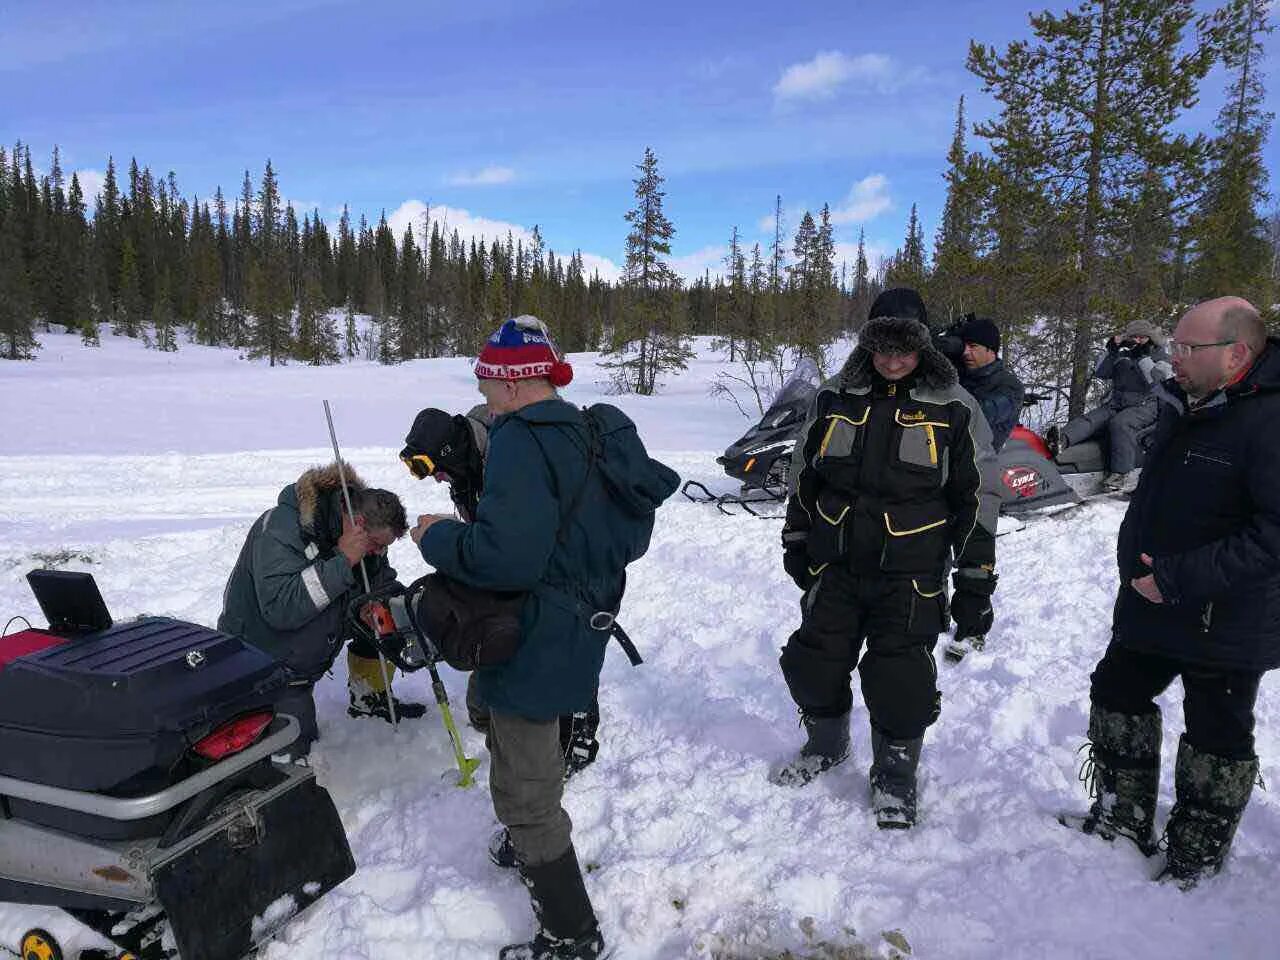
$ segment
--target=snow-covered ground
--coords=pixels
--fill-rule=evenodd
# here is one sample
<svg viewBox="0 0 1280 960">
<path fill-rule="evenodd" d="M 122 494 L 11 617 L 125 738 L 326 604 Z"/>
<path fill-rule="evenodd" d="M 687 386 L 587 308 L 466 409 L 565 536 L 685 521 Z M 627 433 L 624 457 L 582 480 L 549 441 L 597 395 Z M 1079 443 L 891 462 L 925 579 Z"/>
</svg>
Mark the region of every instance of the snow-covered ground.
<svg viewBox="0 0 1280 960">
<path fill-rule="evenodd" d="M 727 517 L 677 496 L 661 509 L 651 551 L 633 570 L 623 620 L 646 659 L 637 670 L 613 650 L 602 678 L 601 758 L 566 790 L 576 843 L 608 939 L 625 959 L 891 956 L 907 949 L 918 958 L 1260 958 L 1277 956 L 1280 800 L 1256 790 L 1225 873 L 1189 895 L 1147 881 L 1154 867 L 1127 845 L 1112 847 L 1057 826 L 1054 811 L 1085 803 L 1076 775 L 1086 722 L 1088 675 L 1106 643 L 1116 582 L 1112 550 L 1123 507 L 1100 502 L 1000 538 L 998 620 L 986 653 L 940 669 L 944 712 L 925 740 L 919 828 L 905 833 L 877 831 L 868 808 L 869 737 L 865 709 L 854 706 L 854 759 L 803 791 L 770 786 L 765 773 L 802 739 L 777 663 L 778 650 L 798 620 L 798 593 L 781 571 L 777 521 Z M 48 337 L 36 363 L 0 363 L 0 614 L 39 618 L 23 576 L 47 555 L 69 553 L 66 568 L 92 571 L 117 618 L 148 612 L 212 623 L 247 524 L 305 467 L 329 458 L 321 398 L 331 399 L 346 455 L 368 481 L 400 492 L 412 513 L 449 509 L 444 488 L 414 481 L 395 458 L 413 413 L 426 404 L 462 410 L 478 399 L 465 359 L 271 370 L 223 351 L 188 347 L 166 356 L 108 336 L 97 352 L 68 337 Z M 526 893 L 515 876 L 489 865 L 484 846 L 494 825 L 482 766 L 479 789 L 463 792 L 446 783 L 452 760 L 435 713 L 399 730 L 346 718 L 342 669 L 317 690 L 323 739 L 315 751 L 317 773 L 336 799 L 360 867 L 356 875 L 287 927 L 266 960 L 366 957 L 486 958 L 532 928 Z M 685 476 L 728 490 L 713 457 L 748 425 L 732 405 L 707 396 L 720 361 L 707 351 L 657 398 L 623 398 L 651 450 Z M 1267 780 L 1280 780 L 1280 695 L 1268 677 L 1259 702 L 1258 746 Z M 51 910 L 2 905 L 0 943 L 13 944 L 22 929 L 40 924 L 76 943 L 75 925 Z M 1172 763 L 1180 721 L 1180 690 L 1167 694 L 1161 818 L 1172 802 Z M 575 357 L 577 380 L 565 393 L 581 404 L 605 395 L 592 357 Z M 426 569 L 407 539 L 392 547 L 394 565 L 411 578 Z M 431 699 L 424 676 L 400 681 L 399 695 Z M 465 677 L 446 670 L 451 696 L 460 703 Z M 482 739 L 466 729 L 468 751 L 483 757 Z"/>
</svg>

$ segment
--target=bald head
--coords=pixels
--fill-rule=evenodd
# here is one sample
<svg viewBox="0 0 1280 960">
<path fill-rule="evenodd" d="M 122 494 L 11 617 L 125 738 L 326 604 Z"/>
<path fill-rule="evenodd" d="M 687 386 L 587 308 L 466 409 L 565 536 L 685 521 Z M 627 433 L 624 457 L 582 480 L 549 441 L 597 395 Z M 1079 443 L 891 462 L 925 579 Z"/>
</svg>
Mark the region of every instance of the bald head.
<svg viewBox="0 0 1280 960">
<path fill-rule="evenodd" d="M 1182 316 L 1175 331 L 1173 347 L 1173 364 L 1175 376 L 1189 395 L 1203 397 L 1243 375 L 1266 346 L 1266 330 L 1258 311 L 1248 301 L 1238 297 L 1220 297 L 1197 304 Z"/>
<path fill-rule="evenodd" d="M 1216 339 L 1242 343 L 1247 346 L 1252 354 L 1257 355 L 1265 348 L 1267 336 L 1265 325 L 1259 312 L 1248 300 L 1233 296 L 1225 296 L 1201 302 L 1186 313 L 1185 318 L 1195 318 L 1203 329 L 1211 329 Z"/>
</svg>

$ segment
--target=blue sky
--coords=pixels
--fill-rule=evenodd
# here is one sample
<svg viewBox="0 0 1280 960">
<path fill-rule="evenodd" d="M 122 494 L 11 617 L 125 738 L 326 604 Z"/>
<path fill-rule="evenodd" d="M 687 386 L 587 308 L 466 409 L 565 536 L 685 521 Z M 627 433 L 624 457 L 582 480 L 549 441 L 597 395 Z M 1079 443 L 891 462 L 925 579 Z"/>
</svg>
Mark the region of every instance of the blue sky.
<svg viewBox="0 0 1280 960">
<path fill-rule="evenodd" d="M 620 262 L 635 165 L 647 145 L 656 151 L 665 177 L 677 265 L 687 275 L 717 264 L 734 224 L 749 242 L 770 240 L 774 195 L 782 194 L 786 230 L 792 233 L 802 212 L 829 202 L 838 215 L 838 239 L 849 256 L 862 226 L 873 249 L 888 252 L 900 244 L 910 206 L 917 201 L 930 242 L 943 198 L 942 172 L 959 94 L 969 94 L 969 119 L 982 119 L 992 108 L 963 66 L 970 37 L 1000 46 L 1027 33 L 1028 3 L 918 0 L 773 3 L 651 0 L 645 5 L 564 0 L 370 0 L 357 4 L 317 0 L 78 2 L 58 4 L 2 0 L 0 142 L 26 141 L 42 164 L 56 142 L 67 170 L 102 171 L 109 153 L 123 169 L 132 155 L 161 175 L 174 169 L 184 194 L 236 193 L 245 167 L 256 179 L 270 156 L 287 198 L 332 220 L 343 202 L 375 219 L 384 209 L 399 228 L 429 205 L 465 233 L 539 226 L 553 249 L 581 249 L 605 270 Z M 1222 78 L 1214 76 L 1190 122 L 1208 130 L 1221 97 Z M 1269 48 L 1268 80 L 1280 89 L 1275 36 Z M 1275 178 L 1277 150 L 1270 144 L 1267 156 Z"/>
</svg>

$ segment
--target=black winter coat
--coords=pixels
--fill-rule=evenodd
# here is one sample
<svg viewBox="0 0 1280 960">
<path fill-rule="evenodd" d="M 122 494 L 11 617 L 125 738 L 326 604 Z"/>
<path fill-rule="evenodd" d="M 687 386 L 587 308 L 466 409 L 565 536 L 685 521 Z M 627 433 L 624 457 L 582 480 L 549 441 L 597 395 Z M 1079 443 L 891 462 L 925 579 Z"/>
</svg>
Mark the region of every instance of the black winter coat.
<svg viewBox="0 0 1280 960">
<path fill-rule="evenodd" d="M 1156 389 L 1159 417 L 1145 468 L 1125 516 L 1118 539 L 1118 561 L 1121 585 L 1114 612 L 1114 636 L 1124 646 L 1214 667 L 1262 671 L 1280 666 L 1280 339 L 1272 338 L 1246 378 L 1188 412 L 1185 393 L 1170 379 Z M 1139 560 L 1143 552 L 1153 557 L 1156 582 L 1166 602 L 1153 605 L 1131 588 L 1130 581 L 1149 572 Z"/>
<path fill-rule="evenodd" d="M 953 558 L 958 566 L 991 569 L 994 563 L 994 536 L 998 504 L 989 481 L 993 461 L 989 427 L 972 397 L 958 385 L 955 368 L 933 347 L 921 351 L 919 368 L 908 378 L 893 385 L 874 374 L 870 354 L 859 345 L 840 375 L 819 389 L 791 462 L 795 488 L 789 500 L 782 541 L 789 552 L 803 547 L 810 576 L 817 576 L 828 563 L 839 563 L 855 574 L 918 580 L 918 589 L 937 591 Z"/>
<path fill-rule="evenodd" d="M 997 452 L 1002 448 L 1018 421 L 1025 393 L 1025 387 L 1018 377 L 1004 365 L 1003 360 L 997 359 L 991 363 L 976 370 L 963 369 L 959 371 L 960 383 L 977 401 L 991 429 L 993 449 Z"/>
</svg>

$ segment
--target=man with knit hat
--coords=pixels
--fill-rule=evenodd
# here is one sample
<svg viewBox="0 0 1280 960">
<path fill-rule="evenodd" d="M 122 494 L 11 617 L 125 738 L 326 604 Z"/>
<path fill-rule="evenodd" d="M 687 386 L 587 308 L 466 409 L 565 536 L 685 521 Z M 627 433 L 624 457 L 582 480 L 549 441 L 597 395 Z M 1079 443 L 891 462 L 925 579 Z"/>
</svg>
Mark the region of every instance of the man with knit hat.
<svg viewBox="0 0 1280 960">
<path fill-rule="evenodd" d="M 607 642 L 619 633 L 615 619 L 624 593 L 626 565 L 647 550 L 657 506 L 677 488 L 678 476 L 648 456 L 631 422 L 620 410 L 601 404 L 584 411 L 562 400 L 556 391 L 570 382 L 573 369 L 561 358 L 541 321 L 526 315 L 507 320 L 485 345 L 475 366 L 480 390 L 493 417 L 482 489 L 470 524 L 445 516 L 422 516 L 412 534 L 428 564 L 455 580 L 479 589 L 527 592 L 518 647 L 509 661 L 477 670 L 480 696 L 489 710 L 490 785 L 495 813 L 504 827 L 490 850 L 499 866 L 518 867 L 532 897 L 538 928 L 533 940 L 503 948 L 500 960 L 590 960 L 605 955 L 604 941 L 588 896 L 571 837 L 571 821 L 562 806 L 564 762 L 559 739 L 559 716 L 588 709 L 596 695 Z"/>
<path fill-rule="evenodd" d="M 1001 348 L 1001 331 L 992 319 L 969 314 L 953 328 L 954 334 L 964 345 L 958 370 L 960 383 L 977 401 L 992 430 L 992 447 L 997 453 L 1003 447 L 1019 417 L 1026 388 L 999 356 Z"/>
<path fill-rule="evenodd" d="M 427 408 L 417 414 L 399 456 L 416 479 L 432 478 L 447 485 L 458 516 L 465 522 L 473 522 L 483 486 L 483 475 L 492 416 L 485 404 L 478 404 L 465 414 L 451 415 L 437 408 Z M 591 766 L 598 754 L 599 707 L 596 701 L 589 710 L 560 716 L 560 742 L 565 761 L 565 780 Z M 472 672 L 467 687 L 466 703 L 470 725 L 484 734 L 489 727 L 489 713 L 479 693 L 478 675 Z"/>
<path fill-rule="evenodd" d="M 1154 385 L 1172 376 L 1173 372 L 1163 333 L 1147 320 L 1135 320 L 1110 338 L 1093 374 L 1094 378 L 1111 382 L 1111 392 L 1104 404 L 1068 422 L 1061 430 L 1051 426 L 1045 437 L 1055 455 L 1062 449 L 1092 439 L 1100 440 L 1107 452 L 1107 474 L 1103 482 L 1106 489 L 1129 494 L 1136 488 L 1144 457 L 1142 442 L 1157 420 L 1157 406 L 1152 390 Z"/>
<path fill-rule="evenodd" d="M 801 626 L 789 637 L 779 662 L 808 738 L 797 758 L 773 773 L 774 783 L 801 786 L 848 757 L 852 670 L 857 667 L 871 725 L 873 755 L 870 773 L 873 806 L 880 828 L 909 828 L 916 822 L 916 775 L 924 734 L 941 712 L 933 650 L 950 614 L 960 636 L 984 636 L 991 627 L 997 499 L 991 481 L 994 458 L 989 425 L 972 397 L 958 385 L 956 368 L 932 343 L 923 303 L 914 290 L 895 288 L 877 297 L 857 346 L 837 376 L 819 389 L 791 460 L 792 487 L 783 531 L 784 567 L 803 592 Z M 949 606 L 945 581 L 952 564 L 954 592 Z"/>
</svg>

